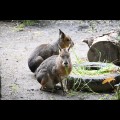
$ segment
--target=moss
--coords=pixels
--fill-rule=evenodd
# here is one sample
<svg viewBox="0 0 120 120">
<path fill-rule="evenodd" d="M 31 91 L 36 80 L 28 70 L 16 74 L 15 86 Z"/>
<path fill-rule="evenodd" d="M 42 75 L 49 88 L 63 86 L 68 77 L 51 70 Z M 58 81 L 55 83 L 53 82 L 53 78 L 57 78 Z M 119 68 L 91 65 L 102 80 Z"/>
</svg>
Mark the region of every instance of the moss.
<svg viewBox="0 0 120 120">
<path fill-rule="evenodd" d="M 25 26 L 30 26 L 34 25 L 39 21 L 37 20 L 23 20 L 22 24 Z"/>
<path fill-rule="evenodd" d="M 15 30 L 18 31 L 23 31 L 26 26 L 31 26 L 35 25 L 38 21 L 39 20 L 23 20 L 19 22 L 21 23 L 17 24 L 19 25 L 15 27 Z"/>
</svg>

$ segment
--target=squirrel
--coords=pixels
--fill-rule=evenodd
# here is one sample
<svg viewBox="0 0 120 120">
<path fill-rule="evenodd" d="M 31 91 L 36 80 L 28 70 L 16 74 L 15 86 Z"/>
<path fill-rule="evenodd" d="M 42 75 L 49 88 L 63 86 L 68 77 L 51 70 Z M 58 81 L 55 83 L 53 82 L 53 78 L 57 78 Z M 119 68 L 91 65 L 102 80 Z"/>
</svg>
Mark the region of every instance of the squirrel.
<svg viewBox="0 0 120 120">
<path fill-rule="evenodd" d="M 28 66 L 31 71 L 32 72 L 34 73 L 38 67 L 43 61 L 49 57 L 51 57 L 53 55 L 57 55 L 59 54 L 59 50 L 58 45 L 62 48 L 68 48 L 69 46 L 72 47 L 74 46 L 74 43 L 70 37 L 64 33 L 59 29 L 59 37 L 57 41 L 55 43 L 51 44 L 43 44 L 39 46 L 35 49 L 31 55 L 28 60 Z"/>
</svg>

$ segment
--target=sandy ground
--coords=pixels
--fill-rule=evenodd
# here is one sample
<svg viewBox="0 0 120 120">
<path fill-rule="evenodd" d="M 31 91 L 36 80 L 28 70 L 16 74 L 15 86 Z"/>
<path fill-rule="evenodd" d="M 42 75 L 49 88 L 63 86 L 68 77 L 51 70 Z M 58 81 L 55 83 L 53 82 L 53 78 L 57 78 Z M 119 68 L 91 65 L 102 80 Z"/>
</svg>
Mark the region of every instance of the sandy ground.
<svg viewBox="0 0 120 120">
<path fill-rule="evenodd" d="M 120 25 L 120 21 L 99 21 L 101 20 L 95 21 L 75 21 L 69 20 L 71 21 L 56 21 L 58 22 L 52 21 L 53 22 L 47 21 L 41 21 L 38 25 L 34 26 L 24 27 L 26 28 L 22 31 L 16 31 L 15 27 L 17 23 L 13 22 L 4 22 L 0 21 L 0 62 L 1 84 L 1 93 L 2 95 L 1 100 L 100 100 L 105 99 L 109 100 L 114 98 L 114 93 L 106 93 L 108 94 L 103 93 L 99 94 L 82 92 L 75 93 L 64 96 L 61 95 L 61 90 L 56 93 L 51 93 L 40 91 L 40 85 L 35 78 L 33 73 L 29 70 L 28 65 L 28 58 L 33 50 L 39 45 L 43 43 L 50 43 L 56 41 L 58 38 L 59 29 L 60 29 L 71 37 L 75 44 L 74 49 L 79 57 L 79 58 L 83 59 L 87 59 L 87 52 L 89 48 L 88 48 L 87 44 L 83 43 L 82 40 L 93 36 L 97 36 L 115 29 L 119 29 Z M 74 57 L 75 57 L 71 52 L 71 57 L 74 64 Z"/>
</svg>

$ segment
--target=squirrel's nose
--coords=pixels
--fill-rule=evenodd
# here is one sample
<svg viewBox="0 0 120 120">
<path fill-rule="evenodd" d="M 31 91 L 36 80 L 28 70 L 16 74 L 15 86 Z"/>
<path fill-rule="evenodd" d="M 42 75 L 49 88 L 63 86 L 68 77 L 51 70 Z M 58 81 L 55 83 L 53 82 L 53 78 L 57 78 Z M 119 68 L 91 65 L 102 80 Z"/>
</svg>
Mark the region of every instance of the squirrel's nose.
<svg viewBox="0 0 120 120">
<path fill-rule="evenodd" d="M 68 63 L 68 62 L 64 62 L 64 63 L 67 67 Z"/>
</svg>

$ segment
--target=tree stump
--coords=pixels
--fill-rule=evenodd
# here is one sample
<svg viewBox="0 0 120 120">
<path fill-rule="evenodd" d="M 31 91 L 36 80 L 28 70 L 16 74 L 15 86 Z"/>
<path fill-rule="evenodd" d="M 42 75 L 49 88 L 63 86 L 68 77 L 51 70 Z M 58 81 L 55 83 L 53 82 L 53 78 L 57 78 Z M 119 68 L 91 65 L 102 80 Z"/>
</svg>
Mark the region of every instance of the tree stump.
<svg viewBox="0 0 120 120">
<path fill-rule="evenodd" d="M 120 32 L 119 30 L 117 31 L 113 31 L 109 33 L 105 34 L 101 35 L 103 36 L 99 36 L 95 38 L 93 38 L 93 37 L 86 40 L 83 40 L 83 42 L 87 43 L 90 48 L 87 54 L 88 60 L 91 62 L 105 62 L 109 63 L 111 62 L 115 64 L 115 65 L 119 65 L 120 67 Z"/>
</svg>

